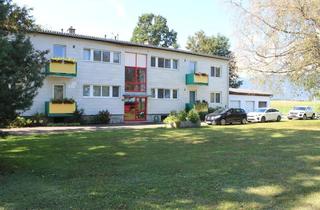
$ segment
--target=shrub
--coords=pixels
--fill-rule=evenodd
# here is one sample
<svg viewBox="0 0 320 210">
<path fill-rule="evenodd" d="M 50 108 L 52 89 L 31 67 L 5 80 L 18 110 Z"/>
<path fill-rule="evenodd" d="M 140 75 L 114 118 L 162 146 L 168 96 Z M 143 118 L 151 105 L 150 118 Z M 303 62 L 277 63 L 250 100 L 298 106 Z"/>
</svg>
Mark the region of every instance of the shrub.
<svg viewBox="0 0 320 210">
<path fill-rule="evenodd" d="M 194 109 L 198 112 L 208 112 L 208 102 L 204 100 L 202 101 L 196 101 L 196 103 L 194 105 Z"/>
<path fill-rule="evenodd" d="M 97 116 L 97 123 L 106 124 L 108 124 L 110 121 L 110 114 L 108 110 L 102 110 L 101 112 L 100 110 Z"/>
<path fill-rule="evenodd" d="M 202 121 L 206 120 L 205 119 L 205 116 L 209 113 L 207 112 L 198 112 L 201 122 Z"/>
<path fill-rule="evenodd" d="M 180 111 L 177 115 L 178 120 L 179 118 L 179 121 L 186 121 L 187 119 L 187 112 L 183 110 L 184 111 Z"/>
<path fill-rule="evenodd" d="M 32 126 L 44 126 L 48 124 L 48 119 L 45 114 L 41 113 L 36 113 L 31 116 Z"/>
<path fill-rule="evenodd" d="M 198 112 L 194 109 L 193 109 L 189 111 L 187 116 L 187 120 L 191 121 L 192 123 L 196 123 L 200 121 L 200 118 Z"/>
<path fill-rule="evenodd" d="M 33 122 L 29 119 L 27 119 L 21 116 L 17 116 L 9 125 L 9 127 L 13 128 L 26 127 L 31 125 L 32 123 Z"/>
<path fill-rule="evenodd" d="M 76 108 L 76 110 L 74 112 L 72 117 L 68 118 L 66 118 L 66 123 L 75 123 L 82 124 L 84 123 L 83 116 L 82 118 L 84 111 L 84 109 L 80 109 Z"/>
<path fill-rule="evenodd" d="M 173 125 L 171 124 L 176 124 L 177 127 L 179 127 L 180 123 L 180 121 L 176 115 L 171 115 L 171 114 L 169 115 L 165 118 L 163 122 L 166 124 Z"/>
</svg>

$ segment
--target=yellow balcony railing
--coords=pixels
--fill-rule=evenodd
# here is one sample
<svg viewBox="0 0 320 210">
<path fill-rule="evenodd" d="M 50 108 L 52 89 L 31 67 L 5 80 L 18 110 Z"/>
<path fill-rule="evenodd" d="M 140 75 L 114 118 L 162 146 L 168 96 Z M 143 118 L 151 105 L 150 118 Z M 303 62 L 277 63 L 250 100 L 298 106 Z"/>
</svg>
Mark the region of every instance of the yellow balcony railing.
<svg viewBox="0 0 320 210">
<path fill-rule="evenodd" d="M 46 68 L 46 74 L 49 75 L 55 76 L 70 77 L 76 77 L 77 75 L 77 63 L 75 60 L 64 58 L 53 58 L 49 60 L 51 61 L 50 62 Z"/>
<path fill-rule="evenodd" d="M 76 110 L 76 104 L 75 102 L 71 103 L 60 103 L 46 102 L 45 105 L 45 111 L 47 116 L 52 117 L 61 117 L 72 116 Z"/>
<path fill-rule="evenodd" d="M 186 84 L 189 85 L 208 85 L 209 78 L 207 74 L 203 73 L 191 73 L 186 75 Z"/>
</svg>

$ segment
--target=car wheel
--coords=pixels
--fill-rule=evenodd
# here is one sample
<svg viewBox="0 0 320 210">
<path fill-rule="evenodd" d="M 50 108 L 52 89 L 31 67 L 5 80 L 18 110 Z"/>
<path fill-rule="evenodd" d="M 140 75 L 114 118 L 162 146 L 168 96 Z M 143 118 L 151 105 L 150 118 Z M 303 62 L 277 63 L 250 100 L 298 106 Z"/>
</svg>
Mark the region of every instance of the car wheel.
<svg viewBox="0 0 320 210">
<path fill-rule="evenodd" d="M 277 122 L 280 122 L 281 121 L 281 117 L 280 114 L 277 118 Z"/>
<path fill-rule="evenodd" d="M 305 113 L 303 116 L 303 120 L 307 120 L 307 115 Z"/>
<path fill-rule="evenodd" d="M 241 124 L 247 124 L 247 122 L 246 118 L 243 118 L 241 122 Z"/>
<path fill-rule="evenodd" d="M 315 115 L 314 112 L 311 118 L 313 121 L 315 119 Z"/>
<path fill-rule="evenodd" d="M 266 118 L 263 116 L 260 121 L 263 123 L 266 121 Z"/>
<path fill-rule="evenodd" d="M 292 120 L 292 118 L 288 118 L 288 120 Z"/>
<path fill-rule="evenodd" d="M 221 125 L 226 125 L 226 120 L 222 119 L 220 122 Z"/>
</svg>

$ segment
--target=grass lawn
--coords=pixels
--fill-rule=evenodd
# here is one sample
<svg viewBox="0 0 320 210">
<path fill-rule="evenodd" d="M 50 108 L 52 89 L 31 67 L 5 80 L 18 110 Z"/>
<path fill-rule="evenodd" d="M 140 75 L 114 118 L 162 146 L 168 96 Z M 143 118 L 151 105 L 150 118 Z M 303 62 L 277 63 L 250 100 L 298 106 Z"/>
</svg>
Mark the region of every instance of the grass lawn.
<svg viewBox="0 0 320 210">
<path fill-rule="evenodd" d="M 279 109 L 283 114 L 288 114 L 289 111 L 295 106 L 309 106 L 313 107 L 314 111 L 315 111 L 318 113 L 320 113 L 320 102 L 308 101 L 282 101 L 274 100 L 276 101 L 271 101 L 271 107 Z"/>
<path fill-rule="evenodd" d="M 114 130 L 95 132 L 9 137 L 0 140 L 0 209 L 152 209 L 183 209 L 187 208 L 204 209 L 320 209 L 320 120 L 308 120 L 273 123 L 223 126 L 210 126 L 197 129 L 185 129 L 173 130 L 161 128 L 138 130 Z"/>
</svg>

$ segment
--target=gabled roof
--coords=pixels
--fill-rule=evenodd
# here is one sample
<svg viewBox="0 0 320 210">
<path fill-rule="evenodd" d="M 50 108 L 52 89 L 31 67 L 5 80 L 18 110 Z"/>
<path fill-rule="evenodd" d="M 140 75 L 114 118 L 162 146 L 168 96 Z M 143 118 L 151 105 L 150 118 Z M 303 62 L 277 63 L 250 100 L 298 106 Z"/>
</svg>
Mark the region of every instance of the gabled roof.
<svg viewBox="0 0 320 210">
<path fill-rule="evenodd" d="M 234 95 L 241 95 L 258 96 L 273 96 L 273 94 L 269 92 L 258 91 L 254 90 L 247 89 L 243 89 L 229 88 L 229 94 Z"/>
<path fill-rule="evenodd" d="M 219 59 L 224 60 L 229 60 L 229 58 L 228 57 L 213 55 L 204 54 L 200 53 L 196 53 L 186 50 L 177 49 L 171 48 L 159 47 L 151 45 L 141 44 L 131 42 L 127 41 L 115 40 L 113 39 L 103 38 L 91 36 L 76 34 L 61 32 L 49 30 L 34 30 L 29 32 L 30 33 L 46 34 L 47 35 L 58 36 L 74 38 L 81 39 L 99 41 L 114 44 L 125 46 L 139 47 L 144 48 L 154 49 L 167 51 L 185 54 L 194 55 L 204 57 Z"/>
</svg>

